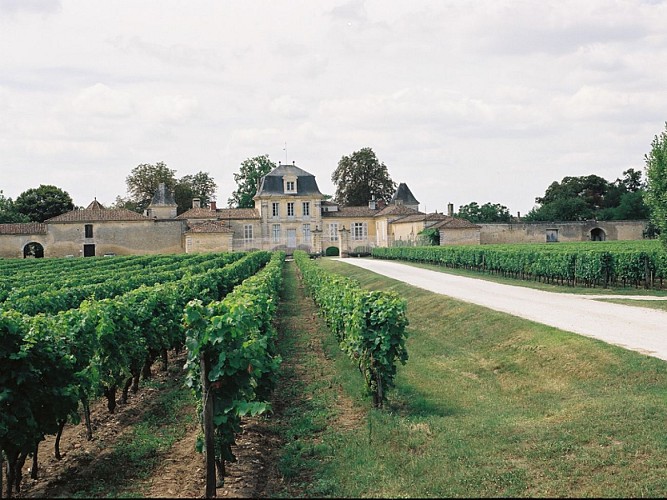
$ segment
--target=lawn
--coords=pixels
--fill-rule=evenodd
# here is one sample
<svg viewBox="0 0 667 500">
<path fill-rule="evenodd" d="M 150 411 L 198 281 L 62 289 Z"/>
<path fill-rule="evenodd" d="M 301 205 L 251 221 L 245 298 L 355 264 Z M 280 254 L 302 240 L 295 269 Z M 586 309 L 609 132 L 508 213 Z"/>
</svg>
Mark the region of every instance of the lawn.
<svg viewBox="0 0 667 500">
<path fill-rule="evenodd" d="M 334 340 L 325 336 L 321 340 L 335 367 L 332 383 L 341 385 L 345 394 L 366 416 L 358 425 L 339 429 L 333 425 L 316 435 L 317 445 L 328 452 L 319 457 L 324 465 L 313 474 L 319 495 L 349 497 L 451 497 L 455 496 L 590 497 L 666 496 L 667 492 L 667 435 L 663 429 L 667 407 L 667 365 L 663 361 L 590 339 L 427 292 L 335 260 L 322 259 L 320 264 L 331 271 L 355 277 L 364 287 L 396 291 L 408 300 L 410 360 L 399 371 L 397 385 L 384 412 L 371 409 L 355 366 L 337 352 Z"/>
</svg>

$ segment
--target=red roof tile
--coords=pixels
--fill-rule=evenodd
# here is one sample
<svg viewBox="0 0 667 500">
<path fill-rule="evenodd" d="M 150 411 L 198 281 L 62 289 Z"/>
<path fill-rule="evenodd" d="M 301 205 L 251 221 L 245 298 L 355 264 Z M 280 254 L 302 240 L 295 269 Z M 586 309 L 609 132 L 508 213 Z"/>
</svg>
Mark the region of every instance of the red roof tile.
<svg viewBox="0 0 667 500">
<path fill-rule="evenodd" d="M 28 223 L 16 223 L 0 224 L 0 235 L 12 235 L 45 234 L 47 233 L 46 224 L 34 222 Z"/>
</svg>

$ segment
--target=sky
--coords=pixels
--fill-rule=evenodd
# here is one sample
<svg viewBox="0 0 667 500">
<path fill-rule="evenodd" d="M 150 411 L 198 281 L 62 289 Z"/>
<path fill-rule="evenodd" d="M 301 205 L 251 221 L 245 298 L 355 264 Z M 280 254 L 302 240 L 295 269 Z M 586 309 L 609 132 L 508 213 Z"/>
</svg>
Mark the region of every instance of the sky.
<svg viewBox="0 0 667 500">
<path fill-rule="evenodd" d="M 179 176 L 207 171 L 216 181 L 218 206 L 223 207 L 237 186 L 233 177 L 244 160 L 266 154 L 273 162 L 293 163 L 315 176 L 322 194 L 336 194 L 331 177 L 341 157 L 370 146 L 396 183 L 406 182 L 424 212 L 446 212 L 448 204 L 497 203 L 525 215 L 551 183 L 567 176 L 599 175 L 612 183 L 630 168 L 643 171 L 653 138 L 664 130 L 667 117 L 667 0 L 441 0 L 260 0 L 0 0 L 0 191 L 12 200 L 26 190 L 50 183 L 68 192 L 77 206 L 86 206 L 95 198 L 106 206 L 127 195 L 126 179 L 136 165 L 163 162 Z"/>
</svg>

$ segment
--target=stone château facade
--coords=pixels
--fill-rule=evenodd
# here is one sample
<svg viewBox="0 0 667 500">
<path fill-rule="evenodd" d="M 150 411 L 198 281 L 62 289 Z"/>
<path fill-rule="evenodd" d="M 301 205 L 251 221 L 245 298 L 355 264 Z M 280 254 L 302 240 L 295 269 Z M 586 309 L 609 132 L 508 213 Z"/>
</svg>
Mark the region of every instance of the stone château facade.
<svg viewBox="0 0 667 500">
<path fill-rule="evenodd" d="M 437 229 L 441 244 L 474 244 L 498 242 L 541 241 L 565 241 L 584 241 L 594 239 L 641 239 L 645 221 L 571 223 L 532 225 L 528 224 L 478 225 L 452 216 L 453 206 L 449 205 L 447 215 L 438 213 L 426 214 L 418 210 L 419 203 L 405 183 L 401 183 L 388 204 L 372 199 L 367 206 L 342 206 L 327 200 L 319 190 L 315 177 L 297 166 L 281 164 L 261 179 L 252 209 L 217 208 L 215 201 L 203 208 L 196 198 L 191 209 L 177 216 L 173 195 L 161 184 L 144 215 L 124 209 L 107 209 L 95 200 L 84 209 L 71 211 L 41 223 L 13 224 L 0 224 L 0 257 L 50 257 L 235 251 L 256 249 L 292 251 L 299 248 L 312 253 L 331 253 L 343 255 L 363 251 L 375 246 L 414 245 L 421 241 L 419 234 L 425 229 Z"/>
</svg>

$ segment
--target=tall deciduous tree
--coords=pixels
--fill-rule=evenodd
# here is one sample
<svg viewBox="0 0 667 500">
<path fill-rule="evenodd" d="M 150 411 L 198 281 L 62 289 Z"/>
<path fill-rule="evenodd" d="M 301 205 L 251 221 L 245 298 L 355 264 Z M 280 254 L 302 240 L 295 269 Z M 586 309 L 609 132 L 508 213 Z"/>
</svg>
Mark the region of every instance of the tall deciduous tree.
<svg viewBox="0 0 667 500">
<path fill-rule="evenodd" d="M 176 176 L 176 171 L 167 167 L 165 163 L 159 162 L 155 164 L 141 164 L 134 168 L 126 179 L 126 183 L 129 196 L 128 198 L 117 197 L 114 206 L 118 208 L 125 208 L 142 213 L 149 205 L 160 184 L 164 183 L 167 189 L 173 192 L 177 207 L 177 213 L 182 213 L 192 207 L 192 198 L 199 197 L 203 206 L 207 204 L 213 199 L 217 185 L 208 172 L 202 172 L 186 175 L 179 179 Z"/>
<path fill-rule="evenodd" d="M 0 223 L 17 223 L 28 222 L 31 220 L 26 215 L 19 213 L 15 206 L 15 205 L 11 198 L 5 197 L 2 190 L 0 190 Z"/>
<path fill-rule="evenodd" d="M 349 156 L 343 156 L 340 160 L 336 169 L 332 175 L 331 179 L 337 189 L 334 198 L 337 203 L 346 206 L 360 206 L 365 205 L 375 196 L 376 200 L 389 201 L 396 190 L 396 184 L 390 177 L 386 165 L 379 161 L 372 149 L 367 147 L 353 153 Z"/>
<path fill-rule="evenodd" d="M 645 200 L 651 211 L 651 221 L 659 229 L 661 241 L 667 248 L 667 122 L 665 122 L 665 131 L 654 137 L 651 146 L 651 150 L 645 157 L 647 181 Z"/>
<path fill-rule="evenodd" d="M 177 181 L 174 191 L 174 195 L 177 206 L 177 213 L 180 214 L 192 207 L 192 202 L 193 198 L 199 198 L 202 206 L 206 206 L 213 200 L 217 185 L 212 177 L 207 172 L 199 172 L 193 175 L 186 175 Z"/>
<path fill-rule="evenodd" d="M 147 208 L 159 186 L 160 183 L 164 183 L 167 189 L 173 190 L 177 184 L 177 180 L 175 176 L 175 170 L 168 168 L 166 164 L 162 162 L 154 164 L 141 164 L 134 168 L 126 179 L 127 190 L 130 195 L 130 199 L 136 206 L 137 211 L 142 212 Z"/>
<path fill-rule="evenodd" d="M 37 188 L 32 188 L 25 191 L 18 196 L 14 204 L 15 207 L 18 212 L 28 217 L 30 221 L 39 222 L 43 222 L 48 219 L 65 213 L 74 209 L 74 205 L 71 196 L 63 190 L 53 185 L 41 185 Z"/>
<path fill-rule="evenodd" d="M 234 179 L 237 184 L 237 188 L 228 200 L 228 206 L 238 208 L 254 208 L 254 203 L 253 198 L 256 194 L 261 177 L 267 174 L 276 168 L 276 164 L 269 159 L 268 155 L 262 155 L 244 160 L 241 164 L 239 172 L 234 174 Z"/>
</svg>

